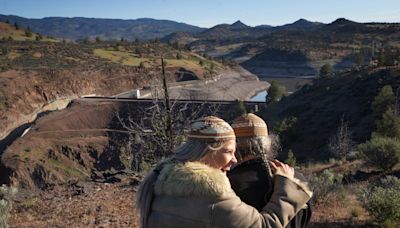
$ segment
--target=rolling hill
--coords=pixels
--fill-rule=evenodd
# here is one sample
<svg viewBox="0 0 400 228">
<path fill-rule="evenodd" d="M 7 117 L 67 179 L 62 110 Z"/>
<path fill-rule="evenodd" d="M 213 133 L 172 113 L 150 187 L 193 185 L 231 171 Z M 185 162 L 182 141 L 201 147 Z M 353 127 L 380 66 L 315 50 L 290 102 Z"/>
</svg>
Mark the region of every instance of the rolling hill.
<svg viewBox="0 0 400 228">
<path fill-rule="evenodd" d="M 0 40 L 7 41 L 5 40 L 25 41 L 34 41 L 32 40 L 41 41 L 56 41 L 58 40 L 54 39 L 48 37 L 45 37 L 38 33 L 33 32 L 30 28 L 23 29 L 19 28 L 16 28 L 15 25 L 12 25 L 8 23 L 2 22 L 0 22 Z"/>
<path fill-rule="evenodd" d="M 147 18 L 142 18 L 133 20 L 111 19 L 86 18 L 80 17 L 69 18 L 61 17 L 50 17 L 39 19 L 32 19 L 11 15 L 0 15 L 0 21 L 10 21 L 12 24 L 16 23 L 22 28 L 30 27 L 32 30 L 45 35 L 54 37 L 74 40 L 87 38 L 88 37 L 93 39 L 97 37 L 104 39 L 116 39 L 118 40 L 122 38 L 130 40 L 139 39 L 151 39 L 163 37 L 171 33 L 180 31 L 183 32 L 194 33 L 203 31 L 203 28 L 168 20 L 159 20 Z"/>
<path fill-rule="evenodd" d="M 371 109 L 371 104 L 374 98 L 385 85 L 392 85 L 394 92 L 399 88 L 400 82 L 400 67 L 382 67 L 380 68 L 368 68 L 353 71 L 339 75 L 333 78 L 319 79 L 314 81 L 313 85 L 305 85 L 298 91 L 283 99 L 277 103 L 269 106 L 260 113 L 272 129 L 284 120 L 292 120 L 290 126 L 285 131 L 284 136 L 287 140 L 284 144 L 283 149 L 286 153 L 290 148 L 300 160 L 327 160 L 333 155 L 329 154 L 328 146 L 330 138 L 334 136 L 340 124 L 342 119 L 348 123 L 349 128 L 352 133 L 352 140 L 357 144 L 362 143 L 369 139 L 376 126 L 375 125 L 376 118 Z"/>
</svg>

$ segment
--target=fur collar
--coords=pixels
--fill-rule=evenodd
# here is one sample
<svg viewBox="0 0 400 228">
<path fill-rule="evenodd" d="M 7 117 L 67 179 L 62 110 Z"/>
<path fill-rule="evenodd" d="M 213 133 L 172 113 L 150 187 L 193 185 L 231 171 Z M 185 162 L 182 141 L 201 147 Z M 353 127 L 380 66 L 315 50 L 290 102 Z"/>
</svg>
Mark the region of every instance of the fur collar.
<svg viewBox="0 0 400 228">
<path fill-rule="evenodd" d="M 165 164 L 160 173 L 155 184 L 154 190 L 156 195 L 185 196 L 212 197 L 217 197 L 221 196 L 225 193 L 232 191 L 229 180 L 225 174 L 218 170 L 200 162 L 188 162 L 184 163 L 176 162 L 171 162 L 166 164 Z"/>
</svg>

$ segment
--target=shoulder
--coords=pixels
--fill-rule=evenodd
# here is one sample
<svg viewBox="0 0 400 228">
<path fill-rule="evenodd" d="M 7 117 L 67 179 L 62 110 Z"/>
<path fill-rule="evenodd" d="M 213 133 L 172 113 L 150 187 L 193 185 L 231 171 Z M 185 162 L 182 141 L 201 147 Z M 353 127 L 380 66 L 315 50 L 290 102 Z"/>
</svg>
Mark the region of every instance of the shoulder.
<svg viewBox="0 0 400 228">
<path fill-rule="evenodd" d="M 155 184 L 155 195 L 162 195 L 185 196 L 195 196 L 218 197 L 232 191 L 228 178 L 220 171 L 200 162 L 188 162 L 184 163 L 176 162 L 170 162 L 172 163 L 165 164 Z"/>
</svg>

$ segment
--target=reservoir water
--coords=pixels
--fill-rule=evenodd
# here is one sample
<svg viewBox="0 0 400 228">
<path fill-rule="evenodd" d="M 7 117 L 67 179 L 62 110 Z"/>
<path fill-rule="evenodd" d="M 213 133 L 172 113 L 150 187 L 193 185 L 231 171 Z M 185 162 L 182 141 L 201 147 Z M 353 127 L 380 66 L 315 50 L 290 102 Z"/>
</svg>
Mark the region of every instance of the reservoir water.
<svg viewBox="0 0 400 228">
<path fill-rule="evenodd" d="M 266 90 L 264 90 L 257 93 L 257 94 L 250 99 L 250 101 L 254 101 L 265 102 L 267 94 L 268 94 Z"/>
</svg>

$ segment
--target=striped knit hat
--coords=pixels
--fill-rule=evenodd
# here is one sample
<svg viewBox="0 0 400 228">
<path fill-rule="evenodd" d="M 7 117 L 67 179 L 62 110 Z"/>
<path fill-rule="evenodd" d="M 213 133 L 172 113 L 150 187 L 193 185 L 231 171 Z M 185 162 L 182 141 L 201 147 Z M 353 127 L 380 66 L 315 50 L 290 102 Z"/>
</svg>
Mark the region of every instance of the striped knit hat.
<svg viewBox="0 0 400 228">
<path fill-rule="evenodd" d="M 231 126 L 226 122 L 218 117 L 212 116 L 208 116 L 195 121 L 192 123 L 190 131 L 188 134 L 188 138 L 192 139 L 208 141 L 226 141 L 231 139 L 235 139 L 235 135 L 233 130 Z"/>
<path fill-rule="evenodd" d="M 268 136 L 268 129 L 266 124 L 263 119 L 251 113 L 249 114 L 245 114 L 239 117 L 233 121 L 232 126 L 234 130 L 236 137 L 245 137 L 264 136 Z"/>
</svg>

